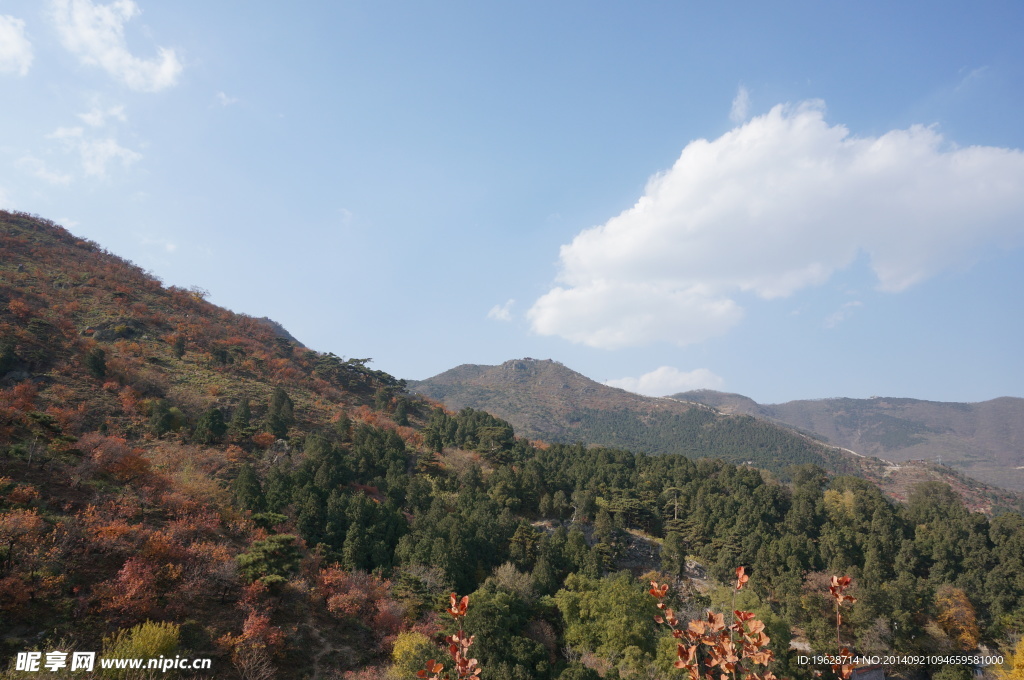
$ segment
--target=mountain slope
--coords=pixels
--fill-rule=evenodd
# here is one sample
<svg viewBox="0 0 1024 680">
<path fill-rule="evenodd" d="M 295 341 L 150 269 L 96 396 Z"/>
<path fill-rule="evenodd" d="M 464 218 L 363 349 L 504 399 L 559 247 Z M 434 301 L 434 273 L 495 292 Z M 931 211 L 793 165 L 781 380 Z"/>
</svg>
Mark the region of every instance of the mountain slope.
<svg viewBox="0 0 1024 680">
<path fill-rule="evenodd" d="M 365 364 L 301 348 L 265 323 L 209 304 L 199 291 L 166 288 L 137 267 L 41 219 L 0 211 L 0 654 L 12 666 L 1 677 L 15 677 L 14 654 L 33 649 L 106 650 L 111 639 L 153 638 L 132 626 L 159 621 L 162 641 L 182 657 L 210 658 L 216 678 L 409 677 L 437 654 L 445 631 L 432 612 L 453 592 L 472 594 L 474 654 L 493 677 L 559 680 L 570 665 L 556 656 L 580 615 L 549 601 L 580 583 L 629 585 L 616 571 L 631 566 L 636 575 L 657 565 L 654 545 L 672 546 L 659 565 L 678 574 L 693 554 L 719 582 L 733 579 L 736 564 L 751 565 L 751 587 L 774 593 L 795 625 L 810 631 L 817 614 L 802 607 L 804 575 L 832 564 L 878 575 L 878 590 L 862 593 L 886 620 L 926 620 L 935 584 L 967 583 L 981 623 L 1022 615 L 1024 517 L 970 515 L 954 494 L 977 490 L 934 483 L 904 490 L 905 505 L 888 503 L 875 485 L 849 476 L 829 477 L 807 465 L 786 485 L 746 465 L 566 444 L 532 446 L 504 422 L 478 410 L 448 413 L 407 396 L 400 381 Z M 705 406 L 644 398 L 599 386 L 551 361 L 511 366 L 505 381 L 518 386 L 518 404 L 544 399 L 544 415 L 573 434 L 617 431 L 645 441 L 668 425 L 680 426 L 667 440 L 701 455 L 717 455 L 716 447 L 781 464 L 795 453 L 826 457 L 834 450 L 750 416 L 726 417 Z M 878 567 L 939 553 L 942 562 L 918 561 L 920 592 L 907 599 L 883 596 L 906 586 Z M 900 650 L 944 649 L 923 629 L 900 629 L 893 636 Z M 862 461 L 889 487 L 904 468 L 849 454 L 837 454 L 835 462 Z M 419 650 L 390 669 L 403 634 Z M 481 388 L 489 367 L 463 367 L 460 373 Z M 644 559 L 632 562 L 629 535 L 646 539 Z M 654 640 L 652 616 L 636 609 L 641 634 Z M 777 637 L 779 657 L 791 650 Z M 827 628 L 818 648 L 830 649 Z"/>
<path fill-rule="evenodd" d="M 791 401 L 786 403 L 763 405 L 741 395 L 701 390 L 676 394 L 674 398 L 700 402 L 727 413 L 744 414 L 772 420 L 816 435 L 828 442 L 870 456 L 875 456 L 898 462 L 926 460 L 948 464 L 979 480 L 1009 489 L 1024 490 L 1024 399 L 1005 397 L 977 403 L 936 402 L 902 398 L 851 399 L 847 398 Z"/>
<path fill-rule="evenodd" d="M 851 456 L 775 425 L 746 416 L 726 416 L 695 402 L 646 397 L 601 384 L 565 367 L 557 361 L 528 359 L 510 360 L 498 366 L 462 365 L 427 380 L 409 382 L 410 391 L 443 402 L 447 408 L 456 410 L 468 407 L 487 411 L 510 422 L 520 435 L 555 442 L 585 442 L 661 454 L 677 453 L 693 457 L 719 457 L 734 463 L 749 463 L 781 474 L 791 464 L 813 463 L 837 472 L 855 472 L 858 466 Z"/>
<path fill-rule="evenodd" d="M 342 578 L 317 566 L 303 569 L 300 590 L 291 585 L 314 546 L 292 512 L 257 521 L 239 499 L 263 504 L 259 479 L 271 473 L 289 480 L 310 452 L 343 441 L 348 457 L 357 446 L 361 472 L 333 485 L 335 508 L 358 507 L 368 519 L 386 514 L 375 509 L 383 458 L 403 473 L 415 456 L 413 428 L 398 426 L 388 413 L 399 402 L 414 425 L 424 423 L 426 410 L 402 396 L 402 381 L 366 366 L 366 360 L 345 360 L 305 349 L 274 322 L 234 313 L 206 302 L 202 291 L 166 287 L 136 266 L 44 219 L 0 210 L 0 543 L 0 655 L 6 660 L 53 634 L 84 649 L 101 650 L 104 637 L 148 620 L 176 623 L 185 652 L 213 659 L 219 677 L 252 677 L 246 663 L 294 669 L 275 678 L 310 677 L 310 646 L 348 650 L 335 668 L 357 667 L 383 651 L 374 639 L 338 624 L 321 596 L 308 596 L 323 577 Z M 268 568 L 281 572 L 273 589 L 259 588 Z M 395 509 L 386 518 L 400 528 L 405 521 Z"/>
<path fill-rule="evenodd" d="M 487 411 L 511 423 L 520 435 L 552 442 L 581 442 L 660 454 L 681 454 L 693 458 L 718 457 L 736 464 L 750 464 L 785 477 L 788 466 L 811 462 L 833 472 L 860 476 L 878 485 L 892 498 L 904 501 L 913 485 L 926 481 L 949 483 L 972 510 L 988 512 L 1001 508 L 1024 508 L 1020 495 L 965 477 L 949 467 L 932 462 L 906 461 L 900 464 L 843 450 L 809 429 L 774 420 L 761 406 L 741 395 L 702 391 L 661 398 L 646 397 L 597 383 L 555 361 L 527 358 L 507 361 L 497 366 L 463 364 L 426 380 L 409 382 L 410 391 L 441 402 L 451 410 L 469 408 Z"/>
</svg>

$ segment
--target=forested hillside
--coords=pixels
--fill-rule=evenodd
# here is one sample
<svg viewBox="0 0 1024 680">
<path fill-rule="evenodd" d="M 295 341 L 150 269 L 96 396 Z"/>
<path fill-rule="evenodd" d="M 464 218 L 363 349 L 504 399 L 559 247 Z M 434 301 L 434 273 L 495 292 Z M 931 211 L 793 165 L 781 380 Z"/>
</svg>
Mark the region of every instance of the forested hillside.
<svg viewBox="0 0 1024 680">
<path fill-rule="evenodd" d="M 511 360 L 499 366 L 461 366 L 429 379 L 410 383 L 411 391 L 439 401 L 455 411 L 467 407 L 488 411 L 513 423 L 522 435 L 547 441 L 570 443 L 578 441 L 653 453 L 675 453 L 695 457 L 718 457 L 736 463 L 746 462 L 781 475 L 792 464 L 814 463 L 836 472 L 855 472 L 857 464 L 843 453 L 775 425 L 746 416 L 726 417 L 694 402 L 649 398 L 597 383 L 555 361 L 528 359 Z"/>
<path fill-rule="evenodd" d="M 527 358 L 508 361 L 498 366 L 462 365 L 423 381 L 410 381 L 409 391 L 437 400 L 452 410 L 470 408 L 487 411 L 510 422 L 522 436 L 547 441 L 617 447 L 654 454 L 681 454 L 692 458 L 713 457 L 770 471 L 784 481 L 792 465 L 816 464 L 833 473 L 856 475 L 878 484 L 891 497 L 904 502 L 913 484 L 933 480 L 950 484 L 965 503 L 974 510 L 1024 509 L 1024 500 L 1018 493 L 965 477 L 956 470 L 933 461 L 904 461 L 900 464 L 856 454 L 825 442 L 825 437 L 769 419 L 755 402 L 740 396 L 700 390 L 670 398 L 646 397 L 598 383 L 555 361 Z"/>
<path fill-rule="evenodd" d="M 872 483 L 803 463 L 769 474 L 717 458 L 718 450 L 651 456 L 622 449 L 530 442 L 499 417 L 470 408 L 452 412 L 406 393 L 404 382 L 368 366 L 369 360 L 322 355 L 276 334 L 265 322 L 214 307 L 197 291 L 168 288 L 136 267 L 38 217 L 0 212 L 0 635 L 4 678 L 38 677 L 12 667 L 17 652 L 59 649 L 212 658 L 212 671 L 178 677 L 410 679 L 430 660 L 445 657 L 438 645 L 454 624 L 441 616 L 452 592 L 471 596 L 465 623 L 485 679 L 677 678 L 675 638 L 655 625 L 648 580 L 673 583 L 672 605 L 682 617 L 735 607 L 756 612 L 767 625 L 775 675 L 809 680 L 817 669 L 797 662 L 791 638 L 820 652 L 835 652 L 835 616 L 827 597 L 830 574 L 852 575 L 858 600 L 843 616 L 842 636 L 862 653 L 950 654 L 987 646 L 1010 654 L 1024 629 L 1024 517 L 1011 511 L 995 516 L 970 512 L 948 485 L 927 482 L 910 490 L 907 504 L 893 503 Z M 967 668 L 910 663 L 887 668 L 889 676 L 963 678 Z M 742 564 L 752 576 L 733 604 L 725 586 Z"/>
</svg>

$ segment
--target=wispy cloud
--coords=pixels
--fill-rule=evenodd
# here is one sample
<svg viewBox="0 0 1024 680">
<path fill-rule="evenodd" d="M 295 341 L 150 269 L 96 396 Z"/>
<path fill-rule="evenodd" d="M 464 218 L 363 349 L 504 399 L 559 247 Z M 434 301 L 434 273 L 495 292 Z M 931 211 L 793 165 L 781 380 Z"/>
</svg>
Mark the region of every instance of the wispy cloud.
<svg viewBox="0 0 1024 680">
<path fill-rule="evenodd" d="M 136 57 L 128 50 L 124 34 L 125 24 L 142 13 L 133 0 L 116 0 L 109 4 L 95 4 L 90 0 L 51 0 L 51 16 L 57 29 L 63 46 L 78 57 L 83 64 L 100 67 L 113 77 L 131 89 L 144 92 L 156 92 L 175 85 L 184 67 L 173 49 L 157 47 L 158 56 L 148 59 Z"/>
<path fill-rule="evenodd" d="M 43 160 L 30 156 L 25 156 L 17 161 L 17 165 L 18 169 L 32 176 L 45 181 L 51 184 L 60 185 L 67 185 L 72 181 L 73 177 L 69 174 L 57 172 L 49 169 Z"/>
<path fill-rule="evenodd" d="M 511 309 L 515 302 L 515 299 L 510 299 L 502 305 L 496 305 L 490 309 L 487 314 L 487 318 L 500 321 L 511 321 L 512 319 Z"/>
<path fill-rule="evenodd" d="M 11 73 L 23 76 L 27 75 L 33 60 L 33 53 L 31 44 L 25 34 L 25 24 L 23 20 L 7 15 L 0 15 L 0 73 Z"/>
<path fill-rule="evenodd" d="M 947 268 L 969 266 L 988 246 L 1011 246 L 1024 241 L 1024 153 L 1016 149 L 989 147 L 956 148 L 932 127 L 915 126 L 874 137 L 854 137 L 844 126 L 827 124 L 822 102 L 807 102 L 797 106 L 778 106 L 712 141 L 700 140 L 688 144 L 672 168 L 651 178 L 641 199 L 631 208 L 599 226 L 585 230 L 561 248 L 558 284 L 536 301 L 527 313 L 535 332 L 607 349 L 664 341 L 684 346 L 724 334 L 744 316 L 737 295 L 746 291 L 766 299 L 783 297 L 824 282 L 865 252 L 882 291 L 901 291 Z"/>
<path fill-rule="evenodd" d="M 958 92 L 981 79 L 987 74 L 989 67 L 987 66 L 982 66 L 970 70 L 962 77 L 955 87 L 953 91 Z"/>
<path fill-rule="evenodd" d="M 223 107 L 227 107 L 240 101 L 237 98 L 229 96 L 221 90 L 219 93 L 218 91 L 215 98 L 217 104 Z"/>
<path fill-rule="evenodd" d="M 729 118 L 735 124 L 740 124 L 746 121 L 749 115 L 750 105 L 750 95 L 748 90 L 745 86 L 741 85 L 738 89 L 737 93 L 732 102 Z"/>
<path fill-rule="evenodd" d="M 701 368 L 685 372 L 669 366 L 663 366 L 638 377 L 628 377 L 605 381 L 606 385 L 649 396 L 663 396 L 698 389 L 708 389 L 721 390 L 725 384 L 724 379 L 707 369 Z"/>
<path fill-rule="evenodd" d="M 77 115 L 81 120 L 91 127 L 101 127 L 106 124 L 107 120 L 112 118 L 120 122 L 126 122 L 127 118 L 124 112 L 125 108 L 122 104 L 105 109 L 95 105 L 89 112 Z"/>
<path fill-rule="evenodd" d="M 61 127 L 47 137 L 61 142 L 67 150 L 77 153 L 80 158 L 83 170 L 87 176 L 100 177 L 106 177 L 108 166 L 115 162 L 126 168 L 142 159 L 142 154 L 122 146 L 113 137 L 99 138 L 88 137 L 82 127 L 73 127 L 69 128 Z"/>
<path fill-rule="evenodd" d="M 824 326 L 830 329 L 835 328 L 852 315 L 857 308 L 863 307 L 863 303 L 859 301 L 850 301 L 841 306 L 838 310 L 827 316 L 824 321 Z"/>
</svg>

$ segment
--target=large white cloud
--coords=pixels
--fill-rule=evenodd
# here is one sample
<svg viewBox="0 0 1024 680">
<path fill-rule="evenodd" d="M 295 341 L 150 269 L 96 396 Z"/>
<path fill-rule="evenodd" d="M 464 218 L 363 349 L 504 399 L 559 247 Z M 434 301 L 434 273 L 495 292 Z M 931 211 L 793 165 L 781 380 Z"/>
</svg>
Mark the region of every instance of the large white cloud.
<svg viewBox="0 0 1024 680">
<path fill-rule="evenodd" d="M 51 14 L 64 47 L 77 56 L 82 63 L 103 68 L 113 77 L 132 89 L 145 92 L 154 92 L 175 85 L 183 68 L 173 49 L 159 47 L 157 58 L 143 59 L 135 56 L 128 50 L 124 35 L 124 25 L 141 12 L 133 0 L 117 0 L 107 5 L 95 4 L 90 0 L 51 0 Z"/>
<path fill-rule="evenodd" d="M 666 341 L 686 346 L 722 334 L 739 321 L 743 311 L 734 298 L 743 290 L 767 299 L 787 296 L 805 287 L 822 284 L 836 271 L 850 265 L 860 253 L 867 253 L 881 290 L 900 291 L 948 267 L 969 264 L 985 246 L 1018 244 L 1024 234 L 1024 154 L 1020 150 L 989 147 L 956 148 L 931 127 L 916 126 L 875 137 L 854 137 L 843 125 L 828 125 L 821 102 L 807 102 L 798 106 L 779 106 L 712 141 L 700 140 L 688 144 L 672 168 L 651 178 L 637 204 L 602 225 L 585 230 L 561 248 L 558 286 L 539 298 L 528 312 L 534 331 L 597 347 L 614 348 Z"/>
<path fill-rule="evenodd" d="M 25 24 L 23 20 L 7 15 L 0 15 L 0 73 L 13 73 L 23 76 L 27 75 L 33 59 L 32 45 L 25 35 Z"/>
<path fill-rule="evenodd" d="M 699 389 L 708 389 L 721 390 L 725 383 L 724 379 L 707 369 L 701 368 L 686 372 L 670 366 L 663 366 L 638 377 L 628 377 L 619 379 L 607 380 L 605 384 L 632 392 L 650 396 L 661 396 Z"/>
</svg>

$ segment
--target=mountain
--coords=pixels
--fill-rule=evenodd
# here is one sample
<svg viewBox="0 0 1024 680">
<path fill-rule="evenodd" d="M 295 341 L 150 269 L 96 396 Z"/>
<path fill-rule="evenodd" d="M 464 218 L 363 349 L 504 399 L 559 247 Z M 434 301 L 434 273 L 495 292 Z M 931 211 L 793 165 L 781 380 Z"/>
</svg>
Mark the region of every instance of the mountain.
<svg viewBox="0 0 1024 680">
<path fill-rule="evenodd" d="M 905 461 L 900 464 L 840 448 L 808 428 L 795 427 L 767 414 L 755 402 L 743 396 L 707 391 L 687 393 L 665 398 L 648 397 L 600 384 L 556 361 L 524 358 L 493 366 L 464 364 L 422 381 L 409 381 L 409 391 L 437 401 L 454 410 L 469 408 L 486 411 L 510 422 L 520 435 L 551 442 L 581 442 L 660 454 L 681 454 L 692 458 L 718 457 L 736 464 L 750 464 L 786 478 L 788 467 L 810 462 L 836 473 L 854 474 L 876 483 L 892 498 L 905 501 L 912 486 L 923 481 L 937 481 L 950 484 L 973 510 L 1024 507 L 1021 496 L 962 475 L 955 470 L 935 462 Z"/>
<path fill-rule="evenodd" d="M 408 382 L 410 391 L 443 402 L 447 408 L 458 410 L 468 407 L 486 411 L 511 422 L 520 435 L 554 441 L 575 441 L 581 429 L 586 427 L 580 414 L 588 412 L 613 413 L 627 411 L 641 413 L 649 417 L 656 413 L 684 414 L 699 405 L 646 397 L 598 383 L 556 361 L 526 358 L 508 361 L 498 366 L 464 364 L 423 381 Z"/>
<path fill-rule="evenodd" d="M 506 362 L 497 366 L 462 365 L 424 381 L 409 382 L 411 392 L 442 402 L 448 409 L 459 410 L 467 407 L 487 411 L 511 423 L 522 436 L 554 442 L 585 442 L 661 454 L 678 453 L 693 457 L 716 456 L 735 463 L 749 463 L 780 473 L 791 464 L 813 463 L 835 470 L 851 470 L 845 458 L 826 446 L 769 423 L 746 416 L 725 416 L 698 403 L 646 397 L 597 383 L 555 361 L 526 358 Z"/>
<path fill-rule="evenodd" d="M 313 537 L 311 519 L 299 524 L 287 486 L 281 504 L 261 490 L 268 477 L 290 483 L 316 452 L 358 472 L 320 475 L 331 487 L 334 516 L 358 513 L 368 532 L 387 526 L 395 535 L 407 521 L 391 501 L 378 509 L 390 465 L 398 478 L 415 465 L 416 453 L 405 448 L 432 409 L 405 396 L 401 380 L 368 367 L 366 359 L 344 359 L 306 349 L 274 321 L 234 313 L 207 302 L 204 290 L 167 287 L 139 267 L 50 222 L 28 214 L 0 211 L 0 544 L 0 656 L 6 661 L 52 634 L 49 648 L 106 649 L 105 638 L 121 631 L 126 652 L 135 626 L 151 620 L 173 624 L 172 629 L 141 631 L 137 635 L 173 635 L 193 656 L 214 658 L 216 677 L 254 677 L 255 667 L 281 678 L 312 677 L 328 652 L 346 650 L 333 668 L 359 667 L 382 653 L 376 637 L 346 625 L 324 603 L 348 578 L 328 566 L 342 558 L 343 538 Z M 317 541 L 323 544 L 314 568 L 299 569 L 301 560 L 312 560 Z M 358 585 L 372 592 L 381 585 L 367 577 Z M 333 518 L 334 531 L 345 531 L 349 520 Z M 352 539 L 372 549 L 357 529 Z M 290 584 L 302 582 L 305 596 Z"/>
<path fill-rule="evenodd" d="M 95 650 L 100 658 L 209 659 L 208 674 L 175 677 L 308 679 L 410 677 L 450 655 L 444 638 L 454 630 L 443 613 L 454 591 L 472 599 L 465 625 L 474 640 L 471 652 L 490 677 L 537 680 L 595 677 L 584 665 L 608 670 L 630 655 L 628 673 L 673 663 L 672 650 L 658 650 L 654 603 L 639 575 L 668 582 L 698 570 L 702 582 L 729 583 L 740 564 L 750 567 L 750 592 L 772 616 L 773 672 L 794 678 L 788 629 L 806 630 L 813 651 L 832 650 L 831 608 L 807 607 L 809 594 L 824 595 L 829 572 L 857 574 L 864 621 L 900 621 L 877 644 L 909 653 L 952 653 L 947 633 L 935 621 L 950 587 L 968 600 L 986 645 L 995 646 L 1024 614 L 1024 516 L 998 513 L 985 488 L 940 466 L 898 465 L 843 452 L 769 421 L 670 399 L 653 400 L 600 386 L 554 362 L 512 361 L 491 401 L 532 407 L 533 420 L 563 427 L 566 438 L 613 433 L 628 443 L 674 445 L 696 457 L 526 440 L 499 418 L 478 410 L 447 411 L 409 394 L 403 381 L 353 360 L 304 348 L 264 320 L 214 306 L 199 289 L 168 288 L 138 267 L 39 217 L 0 211 L 0 659 L 0 679 L 24 676 L 16 667 L 53 650 Z M 873 479 L 902 503 L 891 503 L 873 482 L 804 465 L 780 482 L 789 462 L 813 462 Z M 483 391 L 493 367 L 461 367 L 447 387 L 468 379 Z M 674 594 L 686 611 L 702 616 L 708 601 L 684 590 Z M 583 654 L 560 655 L 583 635 L 606 639 Z"/>
<path fill-rule="evenodd" d="M 1005 397 L 974 403 L 938 402 L 904 398 L 877 397 L 868 399 L 839 398 L 795 401 L 763 405 L 741 395 L 701 390 L 675 394 L 672 398 L 706 404 L 724 413 L 749 415 L 783 424 L 814 435 L 829 443 L 867 455 L 898 462 L 925 460 L 947 464 L 976 479 L 1006 488 L 1024 492 L 1024 398 Z"/>
</svg>

